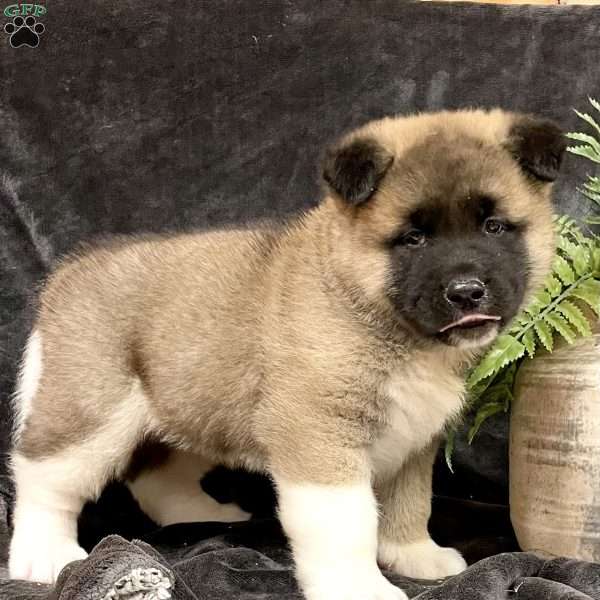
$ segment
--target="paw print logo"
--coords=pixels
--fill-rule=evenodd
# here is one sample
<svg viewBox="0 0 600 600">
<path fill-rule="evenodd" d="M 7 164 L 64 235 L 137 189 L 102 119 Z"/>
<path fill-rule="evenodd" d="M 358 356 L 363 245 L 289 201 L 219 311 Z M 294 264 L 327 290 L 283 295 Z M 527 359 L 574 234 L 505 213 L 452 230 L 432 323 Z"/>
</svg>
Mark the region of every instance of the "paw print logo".
<svg viewBox="0 0 600 600">
<path fill-rule="evenodd" d="M 46 30 L 42 23 L 36 21 L 36 18 L 31 15 L 25 18 L 19 16 L 15 17 L 11 23 L 7 23 L 4 27 L 4 31 L 10 35 L 9 41 L 11 46 L 15 48 L 26 46 L 33 48 L 37 47 L 39 43 L 39 36 Z"/>
</svg>

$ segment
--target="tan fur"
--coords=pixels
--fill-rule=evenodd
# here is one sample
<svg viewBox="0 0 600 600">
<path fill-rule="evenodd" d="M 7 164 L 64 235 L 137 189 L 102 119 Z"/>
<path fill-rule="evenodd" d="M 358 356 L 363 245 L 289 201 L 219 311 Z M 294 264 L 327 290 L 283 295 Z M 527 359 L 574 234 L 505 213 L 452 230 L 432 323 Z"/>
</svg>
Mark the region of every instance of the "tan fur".
<svg viewBox="0 0 600 600">
<path fill-rule="evenodd" d="M 462 375 L 474 353 L 417 340 L 397 316 L 384 292 L 389 263 L 381 241 L 393 233 L 427 190 L 427 169 L 435 167 L 435 152 L 446 152 L 468 180 L 482 181 L 495 189 L 509 216 L 528 223 L 526 238 L 531 262 L 531 294 L 547 272 L 553 251 L 549 186 L 530 183 L 504 148 L 514 116 L 500 111 L 464 111 L 379 120 L 351 135 L 370 134 L 395 160 L 375 196 L 359 214 L 330 193 L 319 206 L 280 230 L 267 227 L 135 240 L 91 250 L 66 261 L 49 280 L 43 292 L 36 327 L 40 334 L 45 368 L 15 452 L 36 461 L 76 452 L 109 433 L 110 420 L 139 384 L 136 423 L 129 440 L 113 440 L 127 456 L 101 471 L 107 475 L 85 492 L 91 498 L 110 475 L 121 476 L 134 447 L 148 438 L 203 456 L 210 462 L 268 472 L 287 481 L 324 485 L 347 485 L 371 479 L 377 482 L 384 513 L 381 528 L 382 536 L 408 542 L 425 537 L 430 494 L 431 447 L 447 419 L 461 411 Z"/>
</svg>

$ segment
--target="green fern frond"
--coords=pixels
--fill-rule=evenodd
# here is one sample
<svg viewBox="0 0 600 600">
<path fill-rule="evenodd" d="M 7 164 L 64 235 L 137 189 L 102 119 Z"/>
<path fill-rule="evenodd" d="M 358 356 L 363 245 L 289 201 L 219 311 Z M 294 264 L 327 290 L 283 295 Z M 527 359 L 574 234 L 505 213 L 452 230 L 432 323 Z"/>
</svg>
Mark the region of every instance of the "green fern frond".
<svg viewBox="0 0 600 600">
<path fill-rule="evenodd" d="M 568 229 L 576 226 L 576 223 L 574 219 L 568 215 L 561 215 L 556 218 L 556 224 L 558 232 L 561 234 Z"/>
<path fill-rule="evenodd" d="M 588 181 L 582 186 L 586 189 L 590 191 L 596 192 L 600 191 L 600 177 L 599 177 L 588 175 Z"/>
<path fill-rule="evenodd" d="M 595 277 L 600 275 L 600 247 L 593 249 L 592 253 L 593 257 L 593 263 L 594 275 Z"/>
<path fill-rule="evenodd" d="M 586 145 L 581 145 L 577 146 L 570 146 L 566 149 L 573 154 L 581 156 L 600 164 L 600 153 L 596 152 L 594 148 L 590 146 Z"/>
<path fill-rule="evenodd" d="M 553 346 L 553 337 L 552 332 L 549 326 L 546 321 L 540 319 L 534 323 L 533 327 L 537 336 L 541 343 L 548 352 L 552 352 Z"/>
<path fill-rule="evenodd" d="M 571 345 L 576 340 L 576 333 L 569 325 L 563 316 L 554 311 L 546 315 L 545 318 L 546 323 L 557 332 Z"/>
<path fill-rule="evenodd" d="M 570 132 L 566 134 L 567 138 L 583 143 L 580 145 L 567 147 L 567 151 L 573 154 L 587 158 L 596 163 L 600 163 L 600 126 L 594 117 L 589 114 L 575 110 L 576 115 L 591 127 L 593 135 L 582 132 Z M 587 175 L 587 183 L 577 190 L 597 206 L 600 206 L 600 177 Z M 588 98 L 591 105 L 600 116 L 599 102 L 592 98 Z M 589 224 L 599 224 L 594 222 Z"/>
<path fill-rule="evenodd" d="M 535 353 L 536 345 L 536 337 L 532 329 L 526 331 L 521 340 L 526 349 L 529 358 L 533 358 Z"/>
<path fill-rule="evenodd" d="M 583 190 L 580 190 L 582 194 L 583 194 L 589 199 L 596 204 L 600 203 L 600 189 L 595 185 L 584 185 Z"/>
<path fill-rule="evenodd" d="M 560 294 L 562 290 L 562 285 L 561 281 L 552 274 L 548 277 L 546 281 L 545 288 L 549 293 L 552 299 Z"/>
<path fill-rule="evenodd" d="M 593 279 L 587 279 L 578 286 L 571 292 L 571 296 L 575 298 L 583 301 L 600 317 L 600 281 Z"/>
<path fill-rule="evenodd" d="M 505 403 L 502 401 L 496 401 L 494 402 L 489 402 L 485 404 L 478 410 L 473 423 L 467 435 L 468 442 L 470 445 L 478 432 L 481 426 L 486 419 L 500 412 L 505 412 Z"/>
<path fill-rule="evenodd" d="M 559 255 L 557 255 L 555 259 L 554 266 L 554 272 L 560 279 L 565 285 L 569 285 L 573 283 L 575 279 L 575 275 L 569 264 L 565 258 Z"/>
<path fill-rule="evenodd" d="M 557 307 L 557 309 L 568 322 L 575 327 L 581 336 L 586 337 L 591 336 L 591 328 L 589 323 L 580 308 L 568 300 L 563 300 Z"/>
<path fill-rule="evenodd" d="M 593 150 L 596 154 L 600 156 L 600 144 L 593 136 L 583 133 L 567 133 L 566 136 L 567 138 L 583 142 Z"/>
<path fill-rule="evenodd" d="M 505 366 L 521 357 L 525 352 L 525 346 L 513 336 L 505 334 L 498 337 L 493 347 L 483 358 L 477 366 L 472 372 L 467 381 L 467 386 L 471 387 L 480 381 L 489 377 L 501 371 Z"/>
<path fill-rule="evenodd" d="M 588 97 L 588 100 L 597 111 L 600 112 L 600 103 L 594 99 L 590 97 Z"/>
<path fill-rule="evenodd" d="M 596 130 L 599 135 L 600 133 L 600 126 L 596 122 L 593 117 L 586 113 L 582 113 L 578 110 L 574 109 L 575 114 L 580 118 L 585 121 L 590 125 Z M 589 98 L 590 101 L 595 108 L 595 101 Z"/>
</svg>

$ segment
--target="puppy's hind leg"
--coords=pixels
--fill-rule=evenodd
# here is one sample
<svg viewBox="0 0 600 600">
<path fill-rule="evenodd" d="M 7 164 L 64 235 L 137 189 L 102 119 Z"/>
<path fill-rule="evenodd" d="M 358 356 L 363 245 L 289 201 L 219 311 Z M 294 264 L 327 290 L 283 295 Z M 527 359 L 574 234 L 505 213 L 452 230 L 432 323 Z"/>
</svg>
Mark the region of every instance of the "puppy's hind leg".
<svg viewBox="0 0 600 600">
<path fill-rule="evenodd" d="M 73 448 L 71 457 L 59 456 L 38 460 L 28 458 L 17 452 L 13 453 L 12 464 L 17 492 L 13 523 L 14 529 L 10 547 L 9 562 L 9 577 L 47 583 L 54 582 L 63 566 L 72 561 L 85 558 L 87 553 L 77 544 L 77 518 L 88 494 L 82 484 L 84 476 L 89 486 L 91 477 L 89 472 L 82 477 L 82 472 L 88 468 L 78 448 Z"/>
<path fill-rule="evenodd" d="M 201 478 L 213 468 L 214 464 L 194 454 L 172 449 L 161 464 L 143 470 L 127 482 L 128 487 L 144 512 L 157 523 L 163 526 L 175 523 L 216 521 L 221 522 L 234 522 L 247 520 L 252 516 L 233 503 L 221 504 L 204 491 L 200 484 Z"/>
<path fill-rule="evenodd" d="M 42 381 L 25 386 L 22 375 L 18 401 L 30 407 L 30 413 L 22 416 L 23 421 L 12 457 L 12 465 L 16 488 L 16 498 L 13 524 L 14 528 L 9 555 L 9 573 L 12 578 L 51 583 L 55 581 L 62 568 L 71 561 L 84 558 L 86 554 L 77 542 L 77 519 L 83 505 L 88 500 L 97 497 L 108 480 L 120 475 L 144 429 L 147 410 L 139 382 L 131 382 L 127 390 L 116 385 L 110 391 L 111 396 L 115 391 L 125 395 L 104 412 L 102 422 L 87 432 L 73 427 L 74 422 L 85 421 L 83 417 L 79 419 L 74 405 L 72 411 L 59 414 L 52 410 L 58 402 L 70 406 L 64 397 L 58 399 L 59 389 Z M 103 398 L 95 397 L 91 399 L 94 407 L 107 406 Z M 23 373 L 27 373 L 27 361 L 32 358 L 26 355 Z M 23 393 L 33 394 L 28 398 L 22 398 Z"/>
</svg>

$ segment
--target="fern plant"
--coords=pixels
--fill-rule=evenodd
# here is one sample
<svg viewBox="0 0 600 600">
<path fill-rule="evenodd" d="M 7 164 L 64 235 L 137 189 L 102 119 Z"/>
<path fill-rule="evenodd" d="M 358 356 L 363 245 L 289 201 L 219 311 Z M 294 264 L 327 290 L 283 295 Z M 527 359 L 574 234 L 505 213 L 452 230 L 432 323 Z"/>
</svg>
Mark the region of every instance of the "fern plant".
<svg viewBox="0 0 600 600">
<path fill-rule="evenodd" d="M 600 238 L 595 235 L 587 237 L 570 217 L 562 216 L 556 220 L 558 242 L 552 272 L 547 278 L 543 289 L 535 295 L 532 301 L 515 319 L 507 331 L 496 340 L 495 344 L 468 375 L 467 386 L 470 407 L 474 409 L 474 419 L 467 436 L 470 445 L 485 420 L 495 414 L 508 411 L 512 402 L 515 377 L 520 364 L 527 357 L 532 359 L 539 348 L 552 352 L 556 335 L 562 338 L 571 345 L 578 336 L 591 336 L 591 321 L 581 309 L 587 305 L 595 316 L 600 317 Z M 567 133 L 569 138 L 583 143 L 568 148 L 569 152 L 589 159 L 600 165 L 600 141 L 592 135 L 581 133 Z M 579 191 L 600 209 L 600 177 L 588 175 L 587 181 Z M 452 470 L 451 458 L 457 429 L 451 428 L 448 433 L 445 454 L 448 467 Z M 600 139 L 600 127 L 589 114 L 576 111 L 577 115 L 592 127 Z M 592 217 L 585 220 L 591 224 L 600 224 L 600 217 Z M 600 113 L 600 103 L 590 98 L 593 108 Z"/>
<path fill-rule="evenodd" d="M 576 146 L 569 146 L 568 151 L 576 155 L 584 157 L 595 163 L 600 164 L 600 126 L 590 114 L 580 112 L 575 110 L 576 114 L 591 127 L 594 135 L 580 132 L 572 132 L 565 134 L 568 138 L 582 143 Z M 596 176 L 588 175 L 587 180 L 579 191 L 590 200 L 597 209 L 600 209 L 600 177 Z M 595 110 L 600 115 L 600 103 L 594 99 L 589 98 L 589 102 Z M 600 216 L 586 218 L 586 222 L 593 224 L 600 224 Z"/>
</svg>

